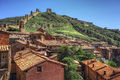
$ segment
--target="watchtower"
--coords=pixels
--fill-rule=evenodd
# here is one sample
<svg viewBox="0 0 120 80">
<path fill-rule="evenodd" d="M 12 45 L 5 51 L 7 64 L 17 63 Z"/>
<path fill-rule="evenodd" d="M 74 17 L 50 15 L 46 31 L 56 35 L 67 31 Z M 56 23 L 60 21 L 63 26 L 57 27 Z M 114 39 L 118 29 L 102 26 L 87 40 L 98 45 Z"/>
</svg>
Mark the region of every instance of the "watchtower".
<svg viewBox="0 0 120 80">
<path fill-rule="evenodd" d="M 40 12 L 38 8 L 36 8 L 36 12 Z"/>
<path fill-rule="evenodd" d="M 26 13 L 25 18 L 27 21 L 29 16 L 27 14 Z"/>
<path fill-rule="evenodd" d="M 34 11 L 31 11 L 31 15 L 32 17 L 34 13 L 32 12 Z"/>
<path fill-rule="evenodd" d="M 48 14 L 52 13 L 52 10 L 50 8 L 47 8 L 47 13 L 50 13 Z"/>
</svg>

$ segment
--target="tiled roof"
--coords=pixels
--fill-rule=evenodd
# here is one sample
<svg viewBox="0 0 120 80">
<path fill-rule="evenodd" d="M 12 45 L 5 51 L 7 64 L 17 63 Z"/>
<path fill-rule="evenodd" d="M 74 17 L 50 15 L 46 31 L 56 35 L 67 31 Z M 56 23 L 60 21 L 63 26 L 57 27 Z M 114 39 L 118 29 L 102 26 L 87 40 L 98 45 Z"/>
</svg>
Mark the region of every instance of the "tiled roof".
<svg viewBox="0 0 120 80">
<path fill-rule="evenodd" d="M 82 49 L 94 49 L 94 47 L 90 46 L 81 46 Z"/>
<path fill-rule="evenodd" d="M 60 42 L 61 41 L 51 40 L 46 40 L 42 41 L 40 40 L 36 40 L 39 42 L 45 45 L 50 46 L 59 46 L 64 44 Z"/>
<path fill-rule="evenodd" d="M 112 77 L 112 80 L 120 80 L 120 69 L 116 68 L 114 68 L 105 64 L 94 59 L 89 60 L 83 61 L 81 62 L 86 65 L 94 71 L 98 73 L 98 74 L 102 76 L 106 79 L 111 79 Z M 104 76 L 104 72 L 105 70 L 106 74 Z M 114 73 L 113 74 L 113 72 L 114 72 Z M 115 78 L 117 79 L 114 79 Z"/>
<path fill-rule="evenodd" d="M 25 52 L 19 54 L 19 53 L 15 55 L 14 60 L 18 67 L 23 71 L 28 69 L 32 67 L 45 61 L 49 61 L 57 64 L 64 65 L 64 66 L 66 65 L 62 63 L 48 58 L 48 57 L 40 55 L 42 54 L 36 53 L 35 53 L 31 51 L 31 52 L 26 53 L 28 54 L 21 55 Z"/>
<path fill-rule="evenodd" d="M 108 44 L 108 42 L 93 42 L 90 44 Z"/>
<path fill-rule="evenodd" d="M 42 48 L 46 48 L 44 47 L 39 45 L 36 47 L 36 45 L 30 43 L 30 47 L 34 47 L 40 49 Z M 27 44 L 27 41 L 17 40 L 16 41 L 18 42 L 25 45 Z"/>
<path fill-rule="evenodd" d="M 110 47 L 99 47 L 102 49 L 120 49 L 120 47 L 112 46 Z"/>
<path fill-rule="evenodd" d="M 9 45 L 2 45 L 4 46 L 0 46 L 0 51 L 8 51 L 9 49 Z"/>
<path fill-rule="evenodd" d="M 120 69 L 114 68 L 110 66 L 107 66 L 97 71 L 100 75 L 103 75 L 104 73 L 104 71 L 106 71 L 106 75 L 104 75 L 105 80 L 106 79 L 109 79 L 115 76 L 116 73 L 116 76 L 118 72 L 119 76 L 119 80 L 120 80 Z M 113 72 L 114 70 L 115 74 Z M 118 76 L 117 75 L 117 77 L 118 77 Z"/>
<path fill-rule="evenodd" d="M 27 35 L 36 34 L 43 34 L 40 32 L 7 32 L 10 34 L 23 34 Z"/>
<path fill-rule="evenodd" d="M 120 80 L 120 76 L 116 77 L 115 77 L 112 79 L 110 80 Z"/>
<path fill-rule="evenodd" d="M 42 62 L 46 60 L 42 58 L 37 56 L 37 55 L 32 54 L 34 53 L 30 53 L 28 54 L 27 54 L 18 59 L 15 60 L 16 63 L 19 68 L 23 71 L 30 68 L 35 65 L 37 65 L 37 64 Z"/>
</svg>

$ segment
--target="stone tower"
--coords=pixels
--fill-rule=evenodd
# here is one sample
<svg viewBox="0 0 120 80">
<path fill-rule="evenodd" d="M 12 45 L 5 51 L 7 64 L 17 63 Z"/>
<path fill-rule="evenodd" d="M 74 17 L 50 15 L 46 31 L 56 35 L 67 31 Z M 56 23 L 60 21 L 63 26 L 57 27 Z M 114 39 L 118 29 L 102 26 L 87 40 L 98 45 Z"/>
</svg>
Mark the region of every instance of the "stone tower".
<svg viewBox="0 0 120 80">
<path fill-rule="evenodd" d="M 26 13 L 25 18 L 28 22 L 28 17 L 29 17 Z"/>
<path fill-rule="evenodd" d="M 50 8 L 47 8 L 47 13 L 50 13 L 48 14 L 52 13 L 52 10 Z"/>
<path fill-rule="evenodd" d="M 20 20 L 19 25 L 19 30 L 20 32 L 24 32 L 24 20 Z"/>
<path fill-rule="evenodd" d="M 34 11 L 31 11 L 31 15 L 32 17 L 34 13 L 32 12 Z"/>
<path fill-rule="evenodd" d="M 40 12 L 38 8 L 36 8 L 36 12 Z"/>
</svg>

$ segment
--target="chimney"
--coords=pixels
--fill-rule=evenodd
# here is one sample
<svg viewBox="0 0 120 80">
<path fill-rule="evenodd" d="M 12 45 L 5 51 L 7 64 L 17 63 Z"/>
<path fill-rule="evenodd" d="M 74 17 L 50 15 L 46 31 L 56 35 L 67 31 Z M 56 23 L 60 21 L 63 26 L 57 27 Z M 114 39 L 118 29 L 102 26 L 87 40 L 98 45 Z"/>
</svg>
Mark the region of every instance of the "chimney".
<svg viewBox="0 0 120 80">
<path fill-rule="evenodd" d="M 41 36 L 41 40 L 43 43 L 44 40 L 44 36 L 42 34 Z"/>
<path fill-rule="evenodd" d="M 22 53 L 19 53 L 19 57 L 22 58 Z"/>
<path fill-rule="evenodd" d="M 87 65 L 89 65 L 89 61 L 87 61 Z"/>
<path fill-rule="evenodd" d="M 20 20 L 19 29 L 20 32 L 24 32 L 24 20 Z"/>
<path fill-rule="evenodd" d="M 5 31 L 4 25 L 1 26 L 1 31 Z"/>
<path fill-rule="evenodd" d="M 27 48 L 30 48 L 30 43 L 31 42 L 27 41 Z"/>
<path fill-rule="evenodd" d="M 6 25 L 6 30 L 10 29 L 9 28 L 9 25 Z"/>
<path fill-rule="evenodd" d="M 93 63 L 92 68 L 94 68 L 94 64 Z"/>
<path fill-rule="evenodd" d="M 104 69 L 104 74 L 102 75 L 106 75 L 106 71 Z"/>
</svg>

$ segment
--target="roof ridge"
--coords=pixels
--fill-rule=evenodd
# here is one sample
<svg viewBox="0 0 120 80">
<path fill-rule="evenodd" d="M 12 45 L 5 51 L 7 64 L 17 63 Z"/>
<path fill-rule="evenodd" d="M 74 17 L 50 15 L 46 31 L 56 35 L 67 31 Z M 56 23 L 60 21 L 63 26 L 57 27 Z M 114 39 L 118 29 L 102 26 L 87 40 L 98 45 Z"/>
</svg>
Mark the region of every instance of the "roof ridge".
<svg viewBox="0 0 120 80">
<path fill-rule="evenodd" d="M 110 79 L 114 79 L 116 77 L 120 76 L 120 72 L 110 75 Z"/>
<path fill-rule="evenodd" d="M 96 71 L 97 71 L 106 67 L 108 67 L 106 65 L 100 68 L 95 70 Z"/>
<path fill-rule="evenodd" d="M 48 61 L 54 62 L 65 66 L 67 65 L 63 63 L 55 60 L 53 60 L 45 56 L 38 54 L 34 54 L 46 60 L 47 61 Z"/>
</svg>

